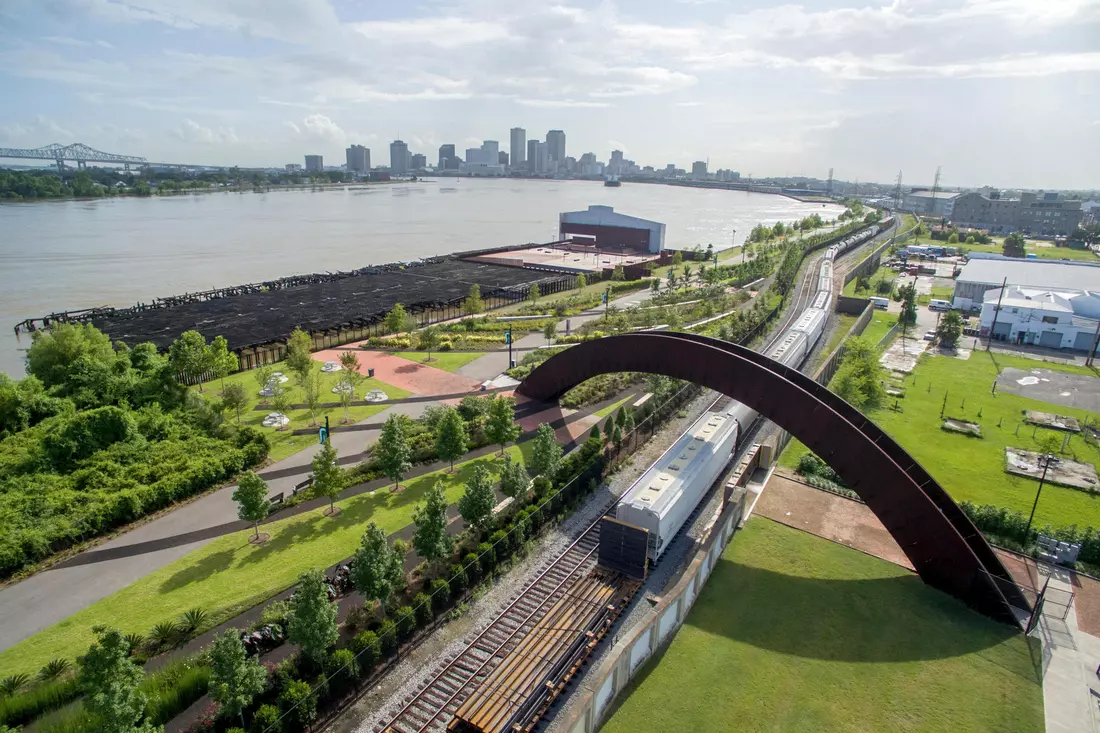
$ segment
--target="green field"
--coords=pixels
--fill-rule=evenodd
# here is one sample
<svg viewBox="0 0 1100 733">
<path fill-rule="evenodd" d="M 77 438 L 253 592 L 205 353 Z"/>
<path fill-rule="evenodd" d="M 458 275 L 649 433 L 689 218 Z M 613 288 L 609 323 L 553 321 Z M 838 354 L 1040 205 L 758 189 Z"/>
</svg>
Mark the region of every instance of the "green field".
<svg viewBox="0 0 1100 733">
<path fill-rule="evenodd" d="M 1028 514 L 1035 497 L 1037 481 L 1007 474 L 1003 471 L 1005 446 L 1037 449 L 1032 427 L 1024 424 L 1015 435 L 1024 409 L 1034 409 L 1096 421 L 1100 416 L 1080 409 L 1046 403 L 1005 393 L 991 394 L 992 383 L 1001 369 L 1011 367 L 1027 370 L 1038 367 L 1083 374 L 1094 374 L 1084 367 L 1036 361 L 1008 355 L 974 351 L 968 360 L 925 355 L 904 385 L 906 396 L 899 401 L 902 413 L 882 408 L 869 416 L 915 458 L 957 501 L 992 504 Z M 1100 495 L 1046 484 L 1035 515 L 1035 524 L 1100 526 Z M 947 392 L 945 415 L 980 423 L 984 437 L 972 438 L 941 430 L 940 412 Z M 1068 457 L 1100 465 L 1100 451 L 1075 435 L 1068 443 Z M 779 460 L 779 464 L 792 469 L 806 448 L 793 439 Z"/>
<path fill-rule="evenodd" d="M 859 316 L 844 314 L 834 314 L 831 320 L 835 320 L 835 329 L 828 340 L 821 349 L 815 360 L 814 369 L 807 371 L 812 373 L 832 352 L 844 339 Z"/>
<path fill-rule="evenodd" d="M 874 289 L 874 284 L 883 279 L 893 281 L 897 275 L 895 271 L 887 267 L 880 267 L 871 275 L 870 280 L 872 287 L 868 290 L 857 292 L 856 289 L 858 278 L 855 278 L 845 285 L 843 292 L 844 295 L 854 297 L 868 297 L 878 295 Z"/>
<path fill-rule="evenodd" d="M 393 352 L 393 355 L 408 360 L 423 364 L 430 367 L 450 372 L 456 371 L 461 367 L 482 356 L 486 352 L 431 352 L 431 361 L 424 361 L 428 356 L 427 352 L 410 351 L 406 352 Z"/>
<path fill-rule="evenodd" d="M 1050 246 L 1041 246 L 1036 242 L 1028 240 L 1025 245 L 1026 254 L 1034 254 L 1038 259 L 1073 260 L 1093 262 L 1100 262 L 1100 257 L 1088 250 L 1079 250 L 1066 247 L 1056 247 L 1049 243 L 1042 243 Z M 1003 254 L 1003 237 L 993 237 L 993 243 L 986 245 L 958 243 L 958 245 L 948 245 L 943 241 L 933 240 L 925 236 L 913 241 L 911 244 L 949 246 L 960 246 L 968 252 L 978 252 Z"/>
<path fill-rule="evenodd" d="M 635 395 L 629 395 L 593 413 L 594 416 L 601 419 L 615 411 Z"/>
<path fill-rule="evenodd" d="M 235 382 L 242 383 L 250 399 L 241 412 L 241 424 L 250 425 L 264 431 L 271 443 L 270 460 L 278 461 L 318 442 L 314 434 L 293 435 L 292 430 L 309 426 L 311 422 L 309 410 L 303 409 L 291 410 L 288 416 L 292 420 L 285 430 L 261 427 L 262 419 L 275 408 L 260 410 L 254 409 L 262 403 L 269 406 L 270 398 L 260 398 L 254 371 L 245 371 L 226 377 L 225 383 Z M 409 392 L 379 380 L 364 378 L 358 394 L 360 398 L 372 389 L 382 389 L 390 399 L 402 399 L 408 396 Z M 278 362 L 272 365 L 274 370 L 283 372 L 291 380 L 281 385 L 289 394 L 292 401 L 299 404 L 303 402 L 302 393 L 284 362 Z M 322 374 L 322 402 L 337 403 L 339 396 L 330 390 L 340 381 L 340 372 Z M 357 423 L 386 409 L 386 405 L 362 405 L 349 408 L 349 420 Z M 320 408 L 316 414 L 317 423 L 323 424 L 325 415 L 329 416 L 331 423 L 339 425 L 344 416 L 343 409 L 338 407 Z M 218 401 L 221 388 L 220 379 L 202 384 L 202 396 L 211 401 Z M 227 413 L 226 418 L 231 421 L 236 421 L 236 415 Z"/>
<path fill-rule="evenodd" d="M 158 622 L 176 620 L 185 611 L 198 606 L 208 612 L 207 628 L 221 623 L 294 584 L 302 571 L 313 568 L 325 568 L 353 554 L 367 523 L 373 521 L 390 534 L 411 523 L 415 506 L 438 479 L 444 482 L 449 501 L 454 502 L 464 493 L 463 485 L 477 464 L 488 464 L 495 476 L 502 461 L 495 454 L 457 464 L 455 475 L 440 471 L 406 481 L 404 491 L 396 495 L 385 489 L 336 502 L 342 511 L 335 519 L 323 515 L 320 509 L 275 521 L 262 527 L 272 538 L 261 547 L 247 543 L 252 531 L 242 531 L 215 539 L 197 550 L 10 648 L 0 653 L 0 668 L 4 675 L 20 672 L 33 673 L 53 658 L 73 659 L 86 650 L 92 639 L 91 626 L 109 624 L 124 631 L 145 634 Z M 507 449 L 514 459 L 526 451 L 528 443 Z"/>
<path fill-rule="evenodd" d="M 641 669 L 602 728 L 605 733 L 637 733 L 641 731 L 924 731 L 1038 733 L 1044 730 L 1043 695 L 1037 671 L 1038 649 L 1031 651 L 1026 638 L 973 612 L 955 600 L 924 585 L 915 575 L 890 563 L 762 518 L 753 518 L 731 542 L 671 645 Z"/>
</svg>

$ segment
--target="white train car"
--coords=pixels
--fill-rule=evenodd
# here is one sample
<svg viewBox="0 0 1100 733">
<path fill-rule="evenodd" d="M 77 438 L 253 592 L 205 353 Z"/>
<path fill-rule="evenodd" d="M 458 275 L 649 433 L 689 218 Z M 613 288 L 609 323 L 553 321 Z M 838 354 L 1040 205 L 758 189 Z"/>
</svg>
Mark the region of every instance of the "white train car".
<svg viewBox="0 0 1100 733">
<path fill-rule="evenodd" d="M 808 351 L 807 346 L 807 333 L 793 330 L 788 330 L 768 354 L 768 357 L 787 366 L 797 367 L 805 357 Z"/>
<path fill-rule="evenodd" d="M 820 266 L 817 288 L 817 292 L 831 292 L 833 285 L 833 264 L 832 260 L 826 259 Z"/>
<path fill-rule="evenodd" d="M 811 303 L 811 308 L 819 309 L 823 310 L 827 309 L 831 296 L 831 292 L 819 291 L 815 296 Z"/>
<path fill-rule="evenodd" d="M 632 486 L 617 505 L 616 518 L 629 524 L 648 530 L 648 557 L 655 562 L 668 546 L 692 513 L 702 497 L 727 466 L 736 448 L 740 427 L 734 408 L 746 409 L 735 402 L 727 412 L 707 412 L 655 463 Z"/>
<path fill-rule="evenodd" d="M 807 350 L 812 349 L 823 332 L 827 321 L 827 313 L 824 309 L 807 308 L 799 317 L 791 328 L 791 332 L 802 332 L 806 334 L 807 338 Z"/>
</svg>

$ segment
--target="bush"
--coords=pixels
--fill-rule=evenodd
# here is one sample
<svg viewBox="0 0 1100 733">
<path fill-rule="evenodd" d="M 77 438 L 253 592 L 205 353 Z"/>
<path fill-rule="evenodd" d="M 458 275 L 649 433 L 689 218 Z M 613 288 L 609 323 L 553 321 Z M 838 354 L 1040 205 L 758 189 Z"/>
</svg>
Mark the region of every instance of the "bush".
<svg viewBox="0 0 1100 733">
<path fill-rule="evenodd" d="M 412 607 L 408 606 L 402 606 L 397 611 L 395 615 L 395 620 L 397 632 L 401 641 L 408 641 L 412 636 L 415 631 L 417 626 L 415 613 Z"/>
<path fill-rule="evenodd" d="M 449 603 L 451 595 L 451 587 L 448 581 L 441 578 L 437 578 L 431 582 L 429 591 L 433 608 L 436 613 L 444 609 Z"/>
<path fill-rule="evenodd" d="M 545 496 L 552 487 L 552 482 L 546 477 L 541 475 L 533 479 L 532 486 L 536 500 L 540 499 Z"/>
<path fill-rule="evenodd" d="M 373 614 L 363 605 L 355 605 L 349 611 L 344 623 L 349 629 L 354 630 L 360 629 L 366 626 L 369 622 Z"/>
<path fill-rule="evenodd" d="M 24 725 L 48 712 L 62 707 L 81 695 L 82 691 L 79 682 L 75 677 L 41 684 L 22 693 L 0 699 L 0 726 L 5 725 L 16 727 Z"/>
<path fill-rule="evenodd" d="M 434 613 L 432 599 L 428 594 L 421 592 L 416 595 L 413 600 L 413 608 L 417 624 L 422 627 L 426 626 L 434 619 Z"/>
<path fill-rule="evenodd" d="M 478 545 L 477 552 L 482 573 L 487 575 L 495 565 L 496 561 L 496 552 L 493 546 L 487 542 L 483 542 Z"/>
<path fill-rule="evenodd" d="M 465 574 L 467 585 L 475 583 L 480 576 L 481 572 L 481 566 L 479 561 L 477 552 L 470 552 L 463 557 L 462 566 Z"/>
<path fill-rule="evenodd" d="M 276 706 L 269 704 L 265 704 L 260 706 L 253 715 L 249 733 L 280 733 L 281 729 L 280 712 Z"/>
<path fill-rule="evenodd" d="M 489 542 L 494 548 L 497 562 L 502 562 L 510 556 L 511 550 L 509 535 L 503 528 L 494 532 L 489 538 Z"/>
<path fill-rule="evenodd" d="M 371 631 L 364 631 L 353 637 L 349 647 L 356 656 L 362 676 L 366 677 L 372 672 L 375 666 L 381 660 L 382 649 L 377 635 Z"/>
<path fill-rule="evenodd" d="M 294 733 L 305 730 L 316 717 L 317 707 L 317 700 L 309 683 L 301 680 L 293 680 L 279 697 L 279 706 L 285 717 L 283 718 L 284 730 Z"/>
<path fill-rule="evenodd" d="M 468 586 L 468 581 L 465 570 L 462 564 L 455 563 L 450 566 L 449 573 L 449 588 L 450 594 L 456 596 L 464 590 Z"/>
<path fill-rule="evenodd" d="M 398 645 L 398 638 L 396 625 L 393 620 L 386 618 L 380 625 L 377 633 L 382 652 L 387 657 L 391 656 L 397 651 Z"/>
<path fill-rule="evenodd" d="M 146 695 L 146 718 L 156 725 L 163 725 L 193 704 L 207 693 L 211 675 L 211 666 L 190 659 L 186 659 L 170 663 L 148 676 L 141 683 L 140 688 Z"/>
<path fill-rule="evenodd" d="M 331 653 L 329 657 L 326 670 L 329 677 L 329 683 L 332 695 L 339 696 L 352 687 L 360 675 L 360 665 L 350 649 L 338 649 Z"/>
</svg>

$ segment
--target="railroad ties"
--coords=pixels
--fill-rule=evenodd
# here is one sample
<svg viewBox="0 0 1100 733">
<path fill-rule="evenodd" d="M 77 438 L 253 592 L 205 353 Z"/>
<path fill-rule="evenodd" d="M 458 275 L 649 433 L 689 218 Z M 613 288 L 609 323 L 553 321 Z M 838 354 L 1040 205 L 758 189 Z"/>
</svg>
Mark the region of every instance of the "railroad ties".
<svg viewBox="0 0 1100 733">
<path fill-rule="evenodd" d="M 636 593 L 640 582 L 596 565 L 602 514 L 560 555 L 547 565 L 465 649 L 452 659 L 445 661 L 437 672 L 381 730 L 391 733 L 498 733 L 504 731 L 530 731 L 569 682 Z"/>
</svg>

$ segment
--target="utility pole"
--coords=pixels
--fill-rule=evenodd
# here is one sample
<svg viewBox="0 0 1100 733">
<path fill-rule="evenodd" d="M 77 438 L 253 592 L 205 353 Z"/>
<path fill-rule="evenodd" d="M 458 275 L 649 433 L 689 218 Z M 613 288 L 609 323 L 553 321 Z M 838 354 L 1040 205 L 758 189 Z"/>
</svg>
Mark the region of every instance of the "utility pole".
<svg viewBox="0 0 1100 733">
<path fill-rule="evenodd" d="M 1094 343 L 1092 347 L 1089 351 L 1089 355 L 1086 361 L 1086 366 L 1092 367 L 1097 351 L 1098 345 L 1100 345 L 1100 320 L 1098 320 L 1097 328 L 1094 334 Z"/>
<path fill-rule="evenodd" d="M 938 166 L 935 174 L 932 192 L 932 200 L 929 213 L 934 217 L 936 214 L 935 203 L 938 192 L 942 166 Z"/>
<path fill-rule="evenodd" d="M 994 312 L 994 318 L 992 322 L 990 332 L 987 337 L 987 344 L 986 351 L 990 351 L 991 344 L 997 323 L 998 319 L 1004 292 L 1007 282 L 1007 277 L 1005 277 L 1003 281 L 1002 286 L 997 305 Z"/>
<path fill-rule="evenodd" d="M 1042 465 L 1042 472 L 1032 510 L 1025 531 L 1024 541 L 1026 542 L 1037 506 L 1047 473 L 1048 468 L 1052 462 L 1059 460 L 1052 454 L 1045 454 L 1040 456 L 1039 460 Z"/>
<path fill-rule="evenodd" d="M 902 203 L 902 191 L 901 187 L 902 183 L 902 171 L 899 170 L 896 181 L 893 198 L 894 198 L 894 206 L 895 210 L 900 210 Z"/>
</svg>

